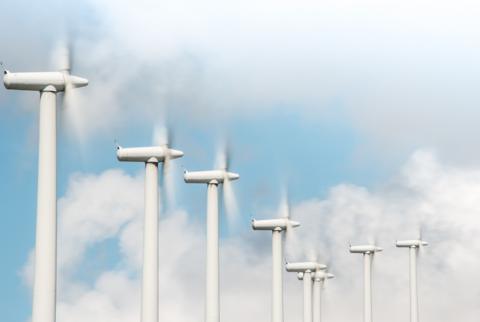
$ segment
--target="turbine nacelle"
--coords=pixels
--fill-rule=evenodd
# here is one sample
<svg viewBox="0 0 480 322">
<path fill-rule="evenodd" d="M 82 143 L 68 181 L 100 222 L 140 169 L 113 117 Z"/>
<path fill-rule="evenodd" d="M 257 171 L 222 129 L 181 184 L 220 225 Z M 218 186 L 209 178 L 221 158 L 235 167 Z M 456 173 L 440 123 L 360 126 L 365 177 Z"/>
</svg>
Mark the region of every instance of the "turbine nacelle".
<svg viewBox="0 0 480 322">
<path fill-rule="evenodd" d="M 296 272 L 303 273 L 308 271 L 309 272 L 315 272 L 319 270 L 324 270 L 328 267 L 326 265 L 317 263 L 315 262 L 296 262 L 294 263 L 286 263 L 285 267 L 287 272 Z"/>
<path fill-rule="evenodd" d="M 72 76 L 65 72 L 34 72 L 16 73 L 6 72 L 4 75 L 4 85 L 6 89 L 23 90 L 38 91 L 42 91 L 49 86 L 53 86 L 57 92 L 64 91 L 67 85 L 74 87 L 72 88 L 84 87 L 88 85 L 88 80 L 77 76 Z"/>
<path fill-rule="evenodd" d="M 319 282 L 326 279 L 331 279 L 335 277 L 334 274 L 329 273 L 323 270 L 318 270 L 312 275 L 312 279 Z M 297 278 L 302 281 L 304 277 L 304 273 L 302 272 L 298 272 L 297 274 Z"/>
<path fill-rule="evenodd" d="M 316 271 L 314 276 L 313 277 L 315 281 L 319 281 L 327 279 L 332 279 L 336 276 L 335 275 L 322 270 L 317 270 L 319 271 Z"/>
<path fill-rule="evenodd" d="M 181 158 L 184 154 L 183 152 L 178 150 L 170 149 L 164 146 L 153 146 L 151 147 L 137 147 L 127 148 L 117 147 L 117 158 L 119 161 L 136 162 L 163 162 L 167 158 L 172 159 Z"/>
<path fill-rule="evenodd" d="M 232 181 L 240 178 L 239 174 L 231 172 L 224 170 L 210 170 L 208 171 L 195 171 L 191 172 L 185 171 L 184 174 L 184 181 L 187 183 L 203 183 L 207 184 L 213 182 L 222 183 L 226 180 Z"/>
<path fill-rule="evenodd" d="M 420 240 L 404 240 L 400 241 L 397 241 L 396 244 L 397 247 L 410 247 L 408 248 L 415 247 L 428 246 L 428 242 Z"/>
<path fill-rule="evenodd" d="M 383 251 L 383 248 L 373 245 L 365 245 L 351 246 L 350 244 L 350 253 L 364 253 L 368 254 L 372 253 L 379 252 Z"/>
<path fill-rule="evenodd" d="M 258 220 L 253 219 L 251 223 L 253 229 L 256 230 L 278 230 L 276 229 L 284 230 L 288 229 L 290 227 L 296 227 L 300 226 L 300 222 L 293 221 L 287 218 L 280 218 L 276 219 Z"/>
</svg>

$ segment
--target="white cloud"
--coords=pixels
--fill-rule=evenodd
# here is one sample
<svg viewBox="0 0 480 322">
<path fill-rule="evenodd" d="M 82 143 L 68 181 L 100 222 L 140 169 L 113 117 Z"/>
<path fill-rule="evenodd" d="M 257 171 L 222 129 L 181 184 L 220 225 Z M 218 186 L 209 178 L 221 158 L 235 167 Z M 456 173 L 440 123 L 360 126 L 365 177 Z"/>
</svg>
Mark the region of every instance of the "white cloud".
<svg viewBox="0 0 480 322">
<path fill-rule="evenodd" d="M 420 0 L 392 1 L 370 0 L 360 3 L 352 0 L 250 1 L 224 2 L 216 0 L 202 1 L 121 1 L 101 0 L 81 2 L 67 7 L 70 27 L 76 31 L 76 71 L 91 80 L 90 87 L 81 90 L 79 113 L 74 117 L 78 132 L 88 138 L 100 132 L 113 136 L 123 128 L 139 122 L 144 126 L 164 119 L 166 108 L 172 118 L 195 124 L 209 122 L 213 117 L 222 118 L 265 115 L 280 107 L 292 109 L 309 119 L 324 120 L 330 117 L 340 117 L 367 139 L 359 149 L 363 151 L 371 145 L 383 151 L 382 158 L 403 156 L 413 149 L 423 146 L 433 146 L 448 160 L 467 162 L 480 159 L 477 149 L 472 149 L 479 134 L 476 120 L 480 118 L 477 107 L 480 102 L 476 87 L 479 82 L 480 32 L 480 5 L 472 0 L 448 1 Z M 40 26 L 61 32 L 59 19 L 49 19 L 49 11 L 21 5 L 5 7 L 4 18 L 0 23 L 7 30 L 20 14 L 36 17 L 13 33 L 2 33 L 0 39 L 9 44 L 2 55 L 11 69 L 41 69 L 46 67 L 55 35 L 48 32 L 37 37 Z M 60 4 L 52 0 L 49 7 L 55 17 L 61 15 Z M 21 105 L 32 106 L 33 96 L 21 95 L 32 99 Z"/>
<path fill-rule="evenodd" d="M 64 197 L 59 200 L 58 211 L 62 214 L 59 218 L 59 237 L 61 241 L 59 245 L 59 267 L 69 272 L 82 258 L 85 252 L 91 244 L 99 243 L 107 239 L 119 235 L 123 227 L 143 212 L 143 187 L 142 180 L 138 177 L 131 177 L 120 170 L 108 170 L 98 176 L 74 174 L 70 177 L 69 188 Z"/>
<path fill-rule="evenodd" d="M 442 165 L 431 152 L 419 151 L 414 154 L 396 179 L 374 191 L 346 184 L 334 187 L 325 200 L 309 200 L 295 208 L 298 220 L 308 225 L 309 233 L 304 235 L 304 245 L 318 249 L 323 260 L 332 263 L 332 269 L 339 277 L 331 283 L 329 320 L 338 321 L 348 320 L 348 314 L 361 314 L 361 258 L 347 253 L 348 243 L 364 243 L 373 238 L 386 250 L 377 256 L 375 283 L 376 316 L 378 320 L 401 321 L 408 318 L 408 253 L 393 246 L 394 240 L 416 238 L 421 227 L 425 239 L 432 244 L 420 254 L 420 298 L 423 320 L 448 321 L 459 319 L 466 321 L 474 321 L 479 313 L 473 299 L 478 299 L 478 288 L 467 288 L 475 278 L 473 271 L 480 263 L 475 257 L 480 245 L 475 237 L 480 231 L 478 195 L 480 191 L 480 168 L 458 168 Z M 347 303 L 343 310 L 338 308 L 343 299 Z M 352 304 L 355 310 L 345 313 Z M 342 320 L 337 317 L 346 313 Z"/>
<path fill-rule="evenodd" d="M 373 189 L 346 184 L 333 187 L 325 199 L 306 200 L 293 206 L 293 216 L 303 224 L 297 231 L 299 242 L 297 250 L 290 247 L 286 255 L 289 260 L 303 259 L 314 250 L 320 260 L 330 264 L 336 279 L 329 282 L 325 291 L 325 319 L 333 322 L 352 321 L 361 318 L 362 288 L 361 257 L 348 253 L 348 242 L 364 242 L 373 237 L 385 250 L 375 259 L 375 319 L 398 322 L 408 319 L 408 252 L 393 246 L 396 238 L 415 238 L 422 226 L 424 238 L 431 243 L 419 256 L 421 316 L 425 320 L 448 322 L 459 319 L 465 322 L 477 321 L 479 313 L 476 277 L 480 261 L 476 255 L 480 250 L 480 243 L 476 238 L 480 232 L 478 196 L 480 192 L 480 169 L 452 167 L 439 162 L 430 151 L 417 151 L 392 181 Z M 59 322 L 91 321 L 136 321 L 139 317 L 139 270 L 141 266 L 142 177 L 130 177 L 119 170 L 110 170 L 98 175 L 76 175 L 71 180 L 65 196 L 60 201 L 60 286 L 58 312 Z M 189 321 L 202 321 L 204 297 L 204 224 L 180 209 L 167 215 L 161 215 L 160 234 L 160 315 L 162 320 Z M 221 273 L 222 319 L 234 322 L 247 320 L 261 322 L 269 320 L 270 264 L 270 234 L 250 231 L 244 234 L 226 236 L 221 243 Z M 94 259 L 87 251 L 99 247 L 106 238 L 114 239 L 119 250 L 115 265 L 81 278 L 77 274 Z M 292 274 L 286 274 L 286 322 L 301 320 L 302 286 Z"/>
<path fill-rule="evenodd" d="M 423 146 L 438 147 L 443 156 L 457 161 L 480 156 L 471 147 L 478 133 L 475 120 L 480 117 L 476 107 L 479 103 L 475 85 L 478 81 L 479 29 L 480 6 L 475 1 L 390 1 L 368 0 L 359 5 L 356 1 L 245 1 L 233 3 L 210 0 L 200 4 L 194 1 L 116 1 L 102 0 L 89 3 L 100 21 L 101 35 L 85 37 L 81 47 L 84 59 L 81 65 L 94 81 L 87 91 L 85 119 L 91 120 L 89 127 L 119 125 L 133 118 L 148 120 L 168 107 L 173 118 L 181 118 L 183 122 L 205 120 L 205 115 L 224 118 L 232 115 L 254 117 L 281 107 L 291 108 L 308 117 L 315 116 L 319 121 L 329 116 L 324 111 L 333 109 L 357 130 L 368 138 L 368 142 L 390 154 Z M 107 107 L 107 113 L 93 117 Z"/>
</svg>

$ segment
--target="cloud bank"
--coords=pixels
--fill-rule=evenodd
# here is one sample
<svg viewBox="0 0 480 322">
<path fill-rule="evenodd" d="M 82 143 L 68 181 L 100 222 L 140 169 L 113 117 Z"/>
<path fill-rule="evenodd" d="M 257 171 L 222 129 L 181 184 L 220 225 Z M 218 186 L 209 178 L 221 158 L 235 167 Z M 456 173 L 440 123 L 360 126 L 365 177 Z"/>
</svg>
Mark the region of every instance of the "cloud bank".
<svg viewBox="0 0 480 322">
<path fill-rule="evenodd" d="M 212 118 L 229 120 L 239 117 L 257 117 L 283 107 L 297 112 L 304 117 L 320 121 L 331 117 L 340 118 L 367 138 L 367 142 L 391 155 L 425 146 L 434 146 L 443 157 L 456 161 L 479 160 L 479 155 L 471 147 L 479 133 L 475 121 L 480 115 L 476 106 L 480 103 L 475 84 L 479 83 L 480 27 L 478 19 L 480 8 L 474 1 L 388 1 L 370 0 L 359 3 L 350 0 L 334 1 L 246 1 L 232 3 L 210 0 L 199 4 L 194 1 L 114 1 L 104 0 L 89 3 L 98 18 L 101 34 L 84 39 L 81 49 L 85 53 L 83 67 L 102 86 L 90 87 L 85 119 L 93 120 L 91 113 L 107 108 L 108 121 L 100 119 L 103 124 L 121 124 L 135 117 L 146 123 L 161 111 L 167 110 L 170 117 L 185 123 L 202 124 Z"/>
<path fill-rule="evenodd" d="M 398 322 L 408 320 L 408 252 L 394 247 L 395 238 L 417 238 L 420 226 L 424 237 L 431 245 L 419 254 L 421 319 L 427 321 L 449 322 L 455 320 L 474 322 L 480 313 L 478 306 L 479 287 L 475 281 L 480 264 L 479 222 L 480 169 L 453 167 L 441 163 L 431 151 L 417 151 L 390 181 L 373 189 L 347 184 L 332 187 L 326 199 L 305 200 L 293 206 L 293 216 L 303 224 L 297 231 L 298 243 L 289 246 L 285 257 L 289 260 L 303 260 L 316 251 L 320 260 L 330 265 L 336 279 L 329 281 L 325 289 L 324 318 L 333 322 L 361 320 L 362 309 L 362 261 L 359 255 L 348 254 L 348 242 L 365 242 L 372 237 L 386 250 L 376 256 L 374 284 L 374 314 L 376 320 Z M 143 198 L 143 177 L 130 176 L 119 170 L 109 170 L 97 175 L 79 174 L 72 176 L 66 194 L 59 200 L 59 291 L 58 320 L 63 322 L 98 321 L 136 321 L 139 317 Z M 193 214 L 178 209 L 160 217 L 160 320 L 202 321 L 204 297 L 204 224 Z M 250 231 L 225 237 L 221 242 L 221 314 L 223 320 L 264 322 L 270 319 L 270 234 Z M 286 322 L 301 320 L 302 286 L 293 274 L 286 274 Z M 89 271 L 93 261 L 101 264 L 99 269 Z M 106 260 L 102 249 L 115 256 Z"/>
<path fill-rule="evenodd" d="M 480 157 L 476 149 L 471 148 L 479 134 L 477 123 L 480 98 L 475 85 L 479 83 L 480 31 L 480 6 L 472 0 L 450 1 L 363 1 L 361 5 L 352 0 L 298 1 L 245 1 L 228 4 L 217 0 L 198 2 L 189 0 L 175 1 L 85 1 L 63 6 L 52 0 L 40 7 L 22 4 L 6 6 L 1 24 L 6 30 L 20 14 L 35 16 L 14 33 L 1 33 L 0 38 L 7 45 L 2 55 L 12 69 L 45 69 L 59 35 L 63 29 L 60 19 L 50 19 L 67 11 L 68 25 L 74 31 L 76 48 L 76 71 L 90 79 L 91 85 L 82 91 L 81 112 L 75 117 L 82 134 L 90 138 L 99 133 L 113 134 L 128 126 L 147 125 L 164 118 L 167 110 L 170 120 L 184 124 L 203 125 L 220 120 L 265 115 L 279 108 L 290 109 L 309 119 L 341 118 L 377 149 L 381 148 L 385 155 L 403 156 L 418 147 L 433 146 L 448 160 L 467 162 L 478 161 Z M 40 26 L 54 32 L 37 35 Z"/>
</svg>

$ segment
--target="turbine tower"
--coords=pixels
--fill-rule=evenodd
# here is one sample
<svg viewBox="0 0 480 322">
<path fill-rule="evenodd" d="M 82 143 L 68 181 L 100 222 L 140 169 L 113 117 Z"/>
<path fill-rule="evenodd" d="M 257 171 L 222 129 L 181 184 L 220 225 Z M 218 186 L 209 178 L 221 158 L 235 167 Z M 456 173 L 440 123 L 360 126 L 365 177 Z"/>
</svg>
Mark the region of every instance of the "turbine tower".
<svg viewBox="0 0 480 322">
<path fill-rule="evenodd" d="M 40 92 L 38 167 L 37 196 L 37 211 L 34 278 L 33 295 L 32 322 L 54 322 L 56 318 L 56 245 L 57 239 L 56 186 L 56 95 L 60 92 L 65 92 L 64 98 L 66 101 L 73 88 L 88 86 L 88 80 L 70 74 L 70 58 L 67 50 L 65 59 L 60 70 L 52 72 L 32 72 L 12 73 L 6 70 L 4 72 L 4 85 L 6 89 L 33 91 Z"/>
<path fill-rule="evenodd" d="M 418 251 L 421 247 L 428 246 L 428 243 L 420 239 L 418 240 L 409 240 L 397 241 L 396 244 L 397 247 L 405 248 L 409 248 L 410 260 L 410 265 L 409 269 L 410 273 L 410 322 L 418 322 L 419 320 L 418 306 L 417 287 L 417 261 Z"/>
<path fill-rule="evenodd" d="M 372 264 L 374 253 L 383 251 L 383 249 L 377 246 L 373 245 L 359 245 L 357 246 L 350 246 L 350 253 L 359 253 L 363 254 L 364 260 L 364 322 L 372 322 Z"/>
<path fill-rule="evenodd" d="M 145 203 L 144 226 L 143 253 L 142 297 L 141 322 L 158 322 L 158 282 L 159 267 L 158 251 L 158 232 L 159 198 L 158 187 L 158 163 L 164 163 L 163 174 L 165 177 L 166 166 L 169 161 L 183 156 L 183 152 L 178 150 L 170 149 L 167 142 L 159 146 L 127 148 L 117 147 L 117 158 L 119 161 L 136 162 L 141 162 L 145 163 Z"/>
<path fill-rule="evenodd" d="M 326 279 L 331 279 L 335 277 L 333 274 L 329 273 L 324 270 L 317 270 L 313 277 L 313 300 L 312 298 L 313 304 L 313 322 L 321 322 L 321 313 L 322 291 Z"/>
<path fill-rule="evenodd" d="M 313 322 L 312 297 L 312 284 L 313 278 L 318 271 L 324 270 L 328 267 L 326 265 L 315 263 L 317 262 L 297 262 L 295 263 L 287 263 L 285 266 L 287 272 L 296 272 L 299 279 L 303 279 L 304 291 L 304 301 L 303 322 Z"/>
<path fill-rule="evenodd" d="M 191 172 L 185 171 L 183 180 L 187 183 L 198 183 L 207 184 L 207 226 L 206 237 L 207 241 L 206 262 L 206 297 L 205 322 L 219 322 L 220 318 L 219 299 L 219 222 L 218 199 L 218 185 L 223 183 L 225 188 L 231 184 L 231 181 L 239 179 L 239 174 L 228 171 L 228 159 L 226 155 L 218 170 L 196 171 Z"/>
<path fill-rule="evenodd" d="M 273 322 L 283 322 L 284 317 L 283 298 L 283 260 L 282 237 L 282 232 L 293 229 L 295 227 L 300 226 L 300 223 L 290 220 L 288 212 L 285 217 L 276 219 L 264 220 L 252 220 L 252 226 L 253 230 L 272 230 L 272 309 L 271 318 Z"/>
</svg>

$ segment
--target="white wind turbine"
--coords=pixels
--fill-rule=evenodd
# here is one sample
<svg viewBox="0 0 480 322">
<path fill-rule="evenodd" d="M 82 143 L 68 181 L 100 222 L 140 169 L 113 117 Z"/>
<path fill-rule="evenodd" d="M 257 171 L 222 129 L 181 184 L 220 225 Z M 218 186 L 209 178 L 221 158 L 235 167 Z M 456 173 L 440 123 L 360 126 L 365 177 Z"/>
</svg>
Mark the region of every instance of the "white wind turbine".
<svg viewBox="0 0 480 322">
<path fill-rule="evenodd" d="M 291 220 L 289 214 L 287 206 L 287 212 L 281 218 L 265 220 L 252 220 L 252 228 L 255 230 L 272 230 L 272 309 L 271 318 L 273 322 L 283 322 L 284 317 L 283 288 L 283 265 L 282 232 L 291 230 L 296 227 L 300 226 L 300 223 Z"/>
<path fill-rule="evenodd" d="M 57 232 L 56 197 L 56 141 L 57 137 L 56 106 L 56 94 L 64 91 L 64 104 L 68 102 L 71 93 L 74 88 L 88 86 L 88 80 L 70 74 L 70 54 L 66 48 L 65 57 L 61 63 L 60 71 L 48 72 L 32 72 L 12 73 L 6 70 L 4 72 L 4 85 L 7 89 L 35 91 L 40 93 L 38 165 L 37 198 L 37 211 L 34 278 L 33 295 L 32 322 L 54 322 L 56 318 L 56 255 Z"/>
<path fill-rule="evenodd" d="M 409 248 L 410 262 L 409 268 L 410 276 L 410 322 L 419 322 L 418 306 L 417 283 L 417 260 L 418 252 L 421 247 L 428 246 L 428 243 L 424 241 L 420 239 L 416 240 L 408 240 L 396 241 L 396 247 Z"/>
<path fill-rule="evenodd" d="M 322 290 L 324 287 L 326 279 L 331 279 L 335 277 L 333 274 L 329 273 L 324 270 L 317 270 L 314 275 L 313 278 L 313 322 L 321 322 L 322 306 Z"/>
<path fill-rule="evenodd" d="M 314 262 L 297 262 L 293 263 L 288 263 L 284 266 L 288 272 L 296 272 L 298 277 L 301 281 L 303 278 L 304 291 L 303 302 L 304 300 L 303 321 L 306 322 L 312 322 L 313 320 L 312 294 L 313 288 L 313 279 L 315 275 L 318 271 L 326 270 L 327 266 L 325 265 Z"/>
<path fill-rule="evenodd" d="M 312 275 L 313 283 L 313 295 L 312 302 L 313 312 L 312 316 L 314 322 L 320 322 L 322 313 L 321 309 L 322 295 L 322 289 L 324 288 L 325 280 L 327 279 L 331 279 L 335 277 L 333 274 L 327 272 L 327 268 L 323 269 L 319 269 Z M 309 261 L 314 262 L 318 262 L 318 254 L 312 249 L 308 250 L 309 256 Z M 298 278 L 303 280 L 303 273 L 299 273 Z"/>
<path fill-rule="evenodd" d="M 372 264 L 373 258 L 375 253 L 383 251 L 383 249 L 375 245 L 360 245 L 356 246 L 350 246 L 350 253 L 359 253 L 363 254 L 364 260 L 364 322 L 372 322 Z"/>
<path fill-rule="evenodd" d="M 334 278 L 334 274 L 328 273 L 324 270 L 318 270 L 312 275 L 313 283 L 313 294 L 311 299 L 312 303 L 312 312 L 313 310 L 312 318 L 313 322 L 321 322 L 321 317 L 322 309 L 321 311 L 322 289 L 324 288 L 325 280 Z M 296 277 L 300 280 L 304 280 L 304 272 L 298 272 Z"/>
<path fill-rule="evenodd" d="M 221 162 L 217 170 L 197 171 L 190 172 L 185 170 L 184 177 L 185 183 L 198 183 L 207 184 L 207 214 L 206 218 L 207 224 L 206 238 L 207 240 L 206 263 L 206 304 L 205 314 L 206 322 L 219 322 L 220 317 L 219 300 L 219 221 L 218 198 L 218 184 L 224 184 L 224 191 L 225 205 L 227 208 L 231 205 L 229 197 L 233 197 L 231 194 L 231 181 L 239 179 L 239 174 L 228 171 L 228 157 L 226 151 L 221 158 Z"/>
<path fill-rule="evenodd" d="M 168 143 L 168 138 L 161 142 L 157 142 L 157 146 L 127 148 L 117 147 L 117 157 L 119 161 L 136 162 L 141 162 L 145 163 L 145 204 L 144 227 L 143 250 L 142 298 L 141 319 L 142 322 L 158 322 L 158 307 L 159 303 L 158 288 L 159 282 L 158 277 L 159 261 L 158 257 L 159 249 L 158 244 L 159 238 L 158 234 L 159 208 L 158 175 L 158 163 L 163 163 L 163 177 L 166 175 L 168 163 L 173 159 L 179 158 L 183 156 L 183 152 L 178 150 L 170 149 Z"/>
</svg>

